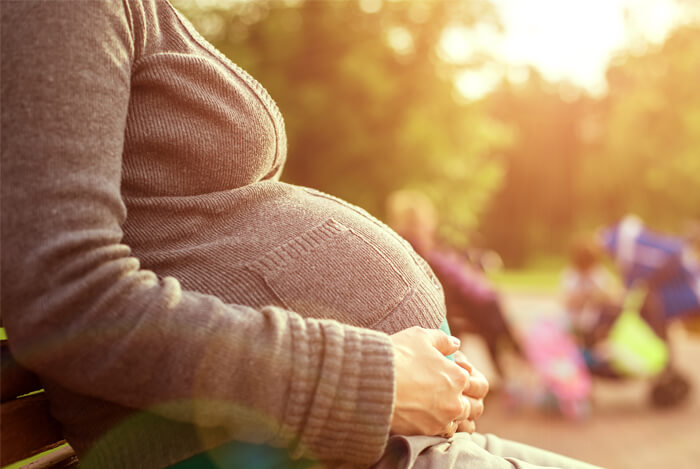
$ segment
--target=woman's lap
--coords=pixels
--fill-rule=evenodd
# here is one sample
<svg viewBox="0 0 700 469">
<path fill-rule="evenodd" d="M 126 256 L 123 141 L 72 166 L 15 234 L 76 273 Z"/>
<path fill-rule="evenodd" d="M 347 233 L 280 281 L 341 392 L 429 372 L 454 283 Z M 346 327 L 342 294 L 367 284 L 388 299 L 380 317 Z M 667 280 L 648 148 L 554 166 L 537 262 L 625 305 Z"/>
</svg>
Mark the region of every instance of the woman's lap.
<svg viewBox="0 0 700 469">
<path fill-rule="evenodd" d="M 540 449 L 490 435 L 459 433 L 449 439 L 438 437 L 414 436 L 391 436 L 387 450 L 374 469 L 442 469 L 446 468 L 475 469 L 514 469 L 556 468 L 571 469 L 593 469 L 597 467 Z"/>
</svg>

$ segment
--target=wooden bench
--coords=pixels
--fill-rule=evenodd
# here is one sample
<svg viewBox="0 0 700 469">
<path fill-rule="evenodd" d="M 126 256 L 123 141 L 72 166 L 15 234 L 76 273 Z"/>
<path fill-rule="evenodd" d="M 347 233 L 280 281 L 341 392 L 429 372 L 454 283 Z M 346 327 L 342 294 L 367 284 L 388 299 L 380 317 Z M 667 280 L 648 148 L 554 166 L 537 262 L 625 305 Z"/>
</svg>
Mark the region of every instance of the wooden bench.
<svg viewBox="0 0 700 469">
<path fill-rule="evenodd" d="M 3 340 L 1 344 L 1 409 L 0 432 L 1 437 L 0 456 L 2 467 L 52 449 L 59 448 L 22 467 L 34 469 L 62 469 L 78 467 L 78 461 L 71 447 L 67 445 L 61 431 L 61 426 L 50 414 L 48 401 L 36 376 L 19 365 L 10 353 L 7 341 Z"/>
</svg>

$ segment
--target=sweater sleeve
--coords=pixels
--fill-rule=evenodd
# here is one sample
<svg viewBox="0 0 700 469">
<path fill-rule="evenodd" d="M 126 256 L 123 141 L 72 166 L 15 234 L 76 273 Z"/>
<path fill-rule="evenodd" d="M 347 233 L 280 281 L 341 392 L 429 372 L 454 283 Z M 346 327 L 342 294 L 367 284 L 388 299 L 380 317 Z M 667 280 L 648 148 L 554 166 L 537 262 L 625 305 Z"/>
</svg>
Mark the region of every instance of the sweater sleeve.
<svg viewBox="0 0 700 469">
<path fill-rule="evenodd" d="M 323 320 L 304 319 L 295 313 L 271 307 L 260 310 L 226 304 L 215 297 L 182 290 L 176 278 L 161 278 L 142 268 L 121 240 L 126 211 L 120 192 L 123 140 L 129 103 L 131 70 L 138 44 L 134 34 L 132 16 L 140 3 L 123 0 L 71 2 L 34 1 L 2 2 L 2 315 L 14 355 L 28 368 L 70 390 L 132 408 L 152 411 L 174 420 L 228 428 L 232 438 L 257 442 L 276 442 L 321 459 L 369 463 L 379 458 L 387 439 L 393 404 L 393 352 L 387 335 Z"/>
</svg>

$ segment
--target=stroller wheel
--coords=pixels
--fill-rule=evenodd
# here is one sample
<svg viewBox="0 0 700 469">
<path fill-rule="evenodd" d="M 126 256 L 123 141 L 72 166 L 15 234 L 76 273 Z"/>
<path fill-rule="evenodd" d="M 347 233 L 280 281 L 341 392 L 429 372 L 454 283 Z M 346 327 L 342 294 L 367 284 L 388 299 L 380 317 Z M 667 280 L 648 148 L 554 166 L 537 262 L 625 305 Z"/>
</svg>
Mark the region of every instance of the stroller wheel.
<svg viewBox="0 0 700 469">
<path fill-rule="evenodd" d="M 680 404 L 689 396 L 691 388 L 691 383 L 683 376 L 673 369 L 665 373 L 653 386 L 650 393 L 650 401 L 653 406 L 659 408 L 668 408 Z"/>
</svg>

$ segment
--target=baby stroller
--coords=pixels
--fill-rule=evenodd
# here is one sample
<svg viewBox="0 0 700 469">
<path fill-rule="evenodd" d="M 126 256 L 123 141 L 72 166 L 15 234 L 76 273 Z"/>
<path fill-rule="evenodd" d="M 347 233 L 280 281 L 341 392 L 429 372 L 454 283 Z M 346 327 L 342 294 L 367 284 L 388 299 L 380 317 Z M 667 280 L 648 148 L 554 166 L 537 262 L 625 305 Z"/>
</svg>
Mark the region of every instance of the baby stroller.
<svg viewBox="0 0 700 469">
<path fill-rule="evenodd" d="M 591 329 L 588 337 L 575 336 L 563 322 L 550 318 L 540 319 L 532 324 L 523 338 L 523 346 L 526 357 L 539 377 L 539 388 L 525 396 L 520 395 L 515 398 L 533 403 L 542 408 L 555 410 L 568 419 L 579 420 L 588 416 L 591 408 L 593 378 L 611 380 L 650 379 L 652 383 L 649 394 L 650 403 L 656 407 L 670 407 L 683 402 L 690 392 L 690 382 L 672 366 L 667 341 L 658 336 L 640 313 L 649 303 L 646 287 L 635 285 L 630 291 L 623 305 L 614 309 L 611 304 L 599 318 L 599 323 Z"/>
<path fill-rule="evenodd" d="M 602 245 L 614 260 L 620 271 L 628 291 L 627 300 L 620 315 L 610 327 L 611 342 L 617 345 L 617 357 L 607 366 L 593 366 L 590 371 L 600 376 L 619 379 L 632 375 L 650 376 L 654 381 L 650 395 L 651 404 L 658 407 L 673 406 L 685 400 L 691 390 L 691 383 L 676 368 L 674 358 L 670 352 L 668 327 L 671 322 L 686 317 L 700 315 L 700 269 L 696 260 L 691 256 L 688 248 L 682 240 L 656 233 L 643 226 L 640 220 L 634 217 L 626 217 L 623 221 L 601 233 Z M 624 353 L 631 355 L 637 354 L 638 365 L 630 364 Z M 647 354 L 646 358 L 640 358 L 641 354 Z"/>
<path fill-rule="evenodd" d="M 650 316 L 650 310 L 653 306 L 652 297 L 645 287 L 638 284 L 631 288 L 623 305 L 615 315 L 601 315 L 602 321 L 595 330 L 598 338 L 588 341 L 588 345 L 581 348 L 587 368 L 593 377 L 611 380 L 646 379 L 653 380 L 649 395 L 650 403 L 656 407 L 668 407 L 676 405 L 684 401 L 691 389 L 690 382 L 676 369 L 671 360 L 668 338 L 661 338 L 645 318 Z"/>
<path fill-rule="evenodd" d="M 552 319 L 544 319 L 535 322 L 524 336 L 523 346 L 526 357 L 539 377 L 543 388 L 535 395 L 526 400 L 534 401 L 539 407 L 544 407 L 558 411 L 566 418 L 577 420 L 587 417 L 590 412 L 590 399 L 592 388 L 591 375 L 586 365 L 584 357 L 573 338 L 562 324 Z"/>
</svg>

